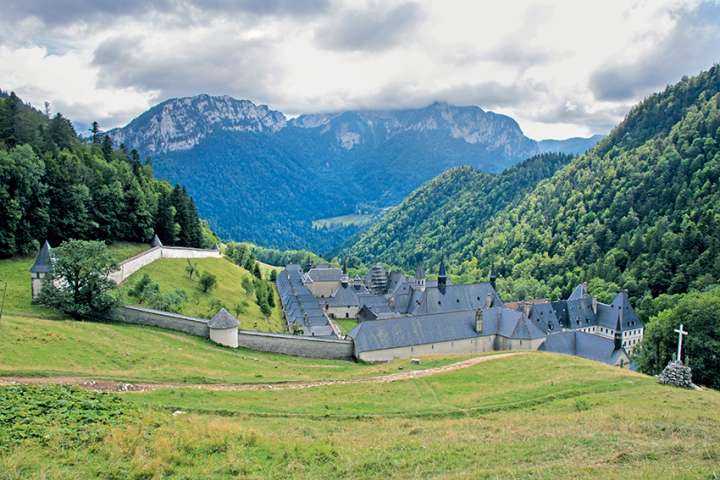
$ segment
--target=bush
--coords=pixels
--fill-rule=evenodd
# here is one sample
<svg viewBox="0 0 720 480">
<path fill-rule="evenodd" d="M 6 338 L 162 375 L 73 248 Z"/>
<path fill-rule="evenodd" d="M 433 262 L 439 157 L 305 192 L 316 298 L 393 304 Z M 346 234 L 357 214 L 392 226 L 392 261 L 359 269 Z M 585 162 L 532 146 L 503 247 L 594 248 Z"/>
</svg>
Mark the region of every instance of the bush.
<svg viewBox="0 0 720 480">
<path fill-rule="evenodd" d="M 205 293 L 207 293 L 215 287 L 217 283 L 217 277 L 209 272 L 203 272 L 200 278 L 199 283 L 200 281 L 201 290 Z"/>
</svg>

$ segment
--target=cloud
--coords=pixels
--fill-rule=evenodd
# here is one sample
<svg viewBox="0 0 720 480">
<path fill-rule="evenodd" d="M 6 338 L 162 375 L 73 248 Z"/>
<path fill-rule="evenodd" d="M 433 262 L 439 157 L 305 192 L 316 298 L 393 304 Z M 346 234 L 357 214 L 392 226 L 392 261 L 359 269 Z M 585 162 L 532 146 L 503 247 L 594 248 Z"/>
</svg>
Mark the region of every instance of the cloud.
<svg viewBox="0 0 720 480">
<path fill-rule="evenodd" d="M 233 32 L 216 27 L 193 32 L 175 32 L 171 38 L 165 37 L 157 39 L 152 36 L 116 36 L 103 41 L 93 53 L 92 65 L 98 69 L 98 85 L 107 88 L 134 88 L 155 92 L 158 98 L 195 95 L 200 93 L 227 94 L 266 102 L 275 99 L 273 87 L 282 73 L 282 68 L 273 61 L 273 44 L 271 40 L 238 38 Z M 172 43 L 172 48 L 167 48 L 166 42 Z"/>
<path fill-rule="evenodd" d="M 330 0 L 183 0 L 155 0 L 151 2 L 140 0 L 5 0 L 3 10 L 10 16 L 16 19 L 35 18 L 52 27 L 61 26 L 77 23 L 90 23 L 107 22 L 120 17 L 141 16 L 151 14 L 172 17 L 181 17 L 190 21 L 190 17 L 221 13 L 228 14 L 245 14 L 259 16 L 303 16 L 324 14 L 331 8 Z"/>
<path fill-rule="evenodd" d="M 354 9 L 344 11 L 330 18 L 315 31 L 315 40 L 318 46 L 329 50 L 348 51 L 380 51 L 389 49 L 402 42 L 419 23 L 423 19 L 422 11 L 419 5 L 415 3 L 404 3 L 391 8 L 381 9 L 376 6 L 363 10 Z"/>
<path fill-rule="evenodd" d="M 585 125 L 594 133 L 605 133 L 611 130 L 626 114 L 630 108 L 629 104 L 606 106 L 594 106 L 566 99 L 548 102 L 537 110 L 524 112 L 526 117 L 535 121 L 550 124 L 568 124 Z"/>
<path fill-rule="evenodd" d="M 680 79 L 684 75 L 695 74 L 716 62 L 720 51 L 720 5 L 713 2 L 700 4 L 694 8 L 685 8 L 672 12 L 675 24 L 668 34 L 647 51 L 635 59 L 609 63 L 601 66 L 591 75 L 589 85 L 597 100 L 619 101 L 632 99 L 646 95 Z"/>
<path fill-rule="evenodd" d="M 348 109 L 368 109 L 373 110 L 424 107 L 434 102 L 445 102 L 457 105 L 476 105 L 486 109 L 498 108 L 532 101 L 545 87 L 531 82 L 504 84 L 494 81 L 490 81 L 471 83 L 460 83 L 445 87 L 431 88 L 419 83 L 402 81 L 386 84 L 374 92 L 359 97 L 348 92 L 335 98 L 335 104 L 328 104 L 324 98 L 317 98 L 311 101 L 319 108 L 325 111 L 334 111 Z"/>
</svg>

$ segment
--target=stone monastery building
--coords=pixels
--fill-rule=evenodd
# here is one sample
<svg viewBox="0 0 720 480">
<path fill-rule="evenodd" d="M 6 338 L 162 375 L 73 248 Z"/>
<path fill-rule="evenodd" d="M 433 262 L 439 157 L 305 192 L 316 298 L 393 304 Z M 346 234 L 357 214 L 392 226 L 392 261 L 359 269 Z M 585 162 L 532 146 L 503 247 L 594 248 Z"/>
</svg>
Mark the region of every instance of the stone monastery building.
<svg viewBox="0 0 720 480">
<path fill-rule="evenodd" d="M 367 361 L 381 361 L 430 354 L 485 352 L 495 350 L 542 350 L 579 356 L 622 367 L 630 367 L 629 354 L 642 338 L 644 326 L 633 310 L 625 291 L 618 293 L 610 305 L 599 302 L 590 295 L 584 284 L 578 285 L 567 299 L 554 301 L 538 300 L 523 302 L 504 303 L 495 290 L 495 277 L 484 283 L 455 285 L 448 280 L 444 260 L 439 267 L 437 281 L 427 280 L 423 266 L 418 266 L 414 276 L 407 276 L 400 272 L 387 272 L 381 264 L 375 265 L 364 278 L 350 279 L 346 270 L 327 265 L 311 266 L 288 265 L 278 276 L 277 283 L 289 331 L 303 335 L 336 338 L 341 336 L 334 319 L 357 319 L 358 325 L 346 335 L 353 340 L 356 358 Z"/>
</svg>

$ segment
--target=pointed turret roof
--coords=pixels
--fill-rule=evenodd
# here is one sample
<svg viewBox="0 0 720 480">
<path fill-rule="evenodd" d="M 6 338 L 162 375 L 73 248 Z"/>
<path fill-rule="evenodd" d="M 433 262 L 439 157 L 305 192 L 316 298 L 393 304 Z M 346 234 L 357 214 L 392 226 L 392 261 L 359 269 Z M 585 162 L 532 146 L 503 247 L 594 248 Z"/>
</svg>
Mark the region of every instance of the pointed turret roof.
<svg viewBox="0 0 720 480">
<path fill-rule="evenodd" d="M 588 294 L 586 286 L 584 283 L 582 283 L 577 285 L 573 291 L 568 299 L 569 300 L 578 300 L 586 297 Z"/>
<path fill-rule="evenodd" d="M 154 247 L 162 247 L 163 245 L 156 233 L 151 241 L 151 246 Z"/>
<path fill-rule="evenodd" d="M 438 276 L 441 277 L 445 277 L 447 276 L 446 272 L 446 268 L 444 259 L 444 255 L 441 259 L 440 265 L 439 268 L 439 272 Z"/>
<path fill-rule="evenodd" d="M 416 269 L 415 278 L 420 279 L 426 278 L 425 277 L 425 275 L 424 266 L 422 262 L 418 262 Z"/>
<path fill-rule="evenodd" d="M 31 266 L 30 272 L 35 273 L 47 273 L 51 271 L 52 267 L 52 249 L 48 241 L 46 240 L 40 250 L 32 267 Z"/>
<path fill-rule="evenodd" d="M 239 321 L 224 308 L 220 308 L 222 309 L 209 321 L 208 326 L 211 329 L 227 329 L 234 328 L 239 326 Z"/>
</svg>

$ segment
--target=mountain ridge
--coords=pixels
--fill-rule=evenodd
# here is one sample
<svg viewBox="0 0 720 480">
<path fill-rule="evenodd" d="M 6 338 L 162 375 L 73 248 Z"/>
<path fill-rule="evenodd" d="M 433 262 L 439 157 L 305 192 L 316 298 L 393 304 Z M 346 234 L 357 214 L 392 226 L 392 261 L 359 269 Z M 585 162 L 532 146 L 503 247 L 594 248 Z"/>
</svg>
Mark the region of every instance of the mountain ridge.
<svg viewBox="0 0 720 480">
<path fill-rule="evenodd" d="M 437 200 L 442 209 L 432 209 L 426 216 L 427 228 L 416 236 L 397 237 L 394 233 L 401 230 L 403 217 L 392 210 L 348 250 L 365 260 L 388 257 L 400 242 L 418 246 L 414 252 L 427 255 L 437 264 L 437 251 L 444 250 L 456 276 L 478 279 L 486 278 L 490 270 L 500 276 L 503 292 L 513 298 L 564 298 L 579 282 L 593 282 L 593 288 L 600 292 L 625 288 L 641 306 L 650 304 L 653 298 L 665 293 L 680 294 L 720 284 L 719 186 L 720 156 L 720 65 L 696 76 L 687 78 L 649 97 L 634 107 L 623 121 L 595 147 L 571 161 L 549 178 L 539 182 L 517 202 L 507 204 L 490 222 L 473 225 L 471 219 L 481 217 L 481 202 L 464 202 L 467 211 L 457 212 L 460 206 Z M 429 199 L 437 192 L 435 179 L 419 189 Z M 469 190 L 453 194 L 455 198 L 475 193 Z M 450 243 L 454 238 L 463 238 L 461 242 Z"/>
<path fill-rule="evenodd" d="M 214 230 L 225 238 L 248 241 L 273 247 L 315 250 L 322 254 L 331 253 L 359 230 L 355 227 L 319 231 L 312 226 L 313 220 L 384 208 L 399 203 L 405 196 L 424 182 L 450 168 L 467 165 L 486 172 L 499 172 L 529 157 L 550 150 L 577 152 L 594 145 L 598 138 L 537 141 L 526 137 L 515 119 L 473 106 L 457 106 L 439 102 L 420 108 L 348 111 L 302 115 L 289 119 L 283 113 L 250 101 L 204 94 L 199 96 L 170 99 L 153 107 L 133 120 L 125 127 L 107 132 L 114 142 L 152 158 L 154 170 L 159 177 L 186 185 L 204 217 L 209 219 Z"/>
</svg>

